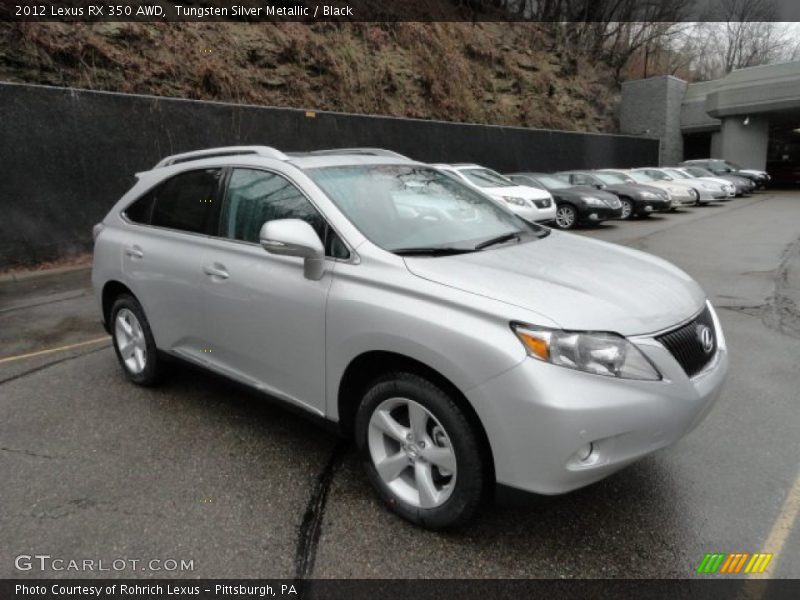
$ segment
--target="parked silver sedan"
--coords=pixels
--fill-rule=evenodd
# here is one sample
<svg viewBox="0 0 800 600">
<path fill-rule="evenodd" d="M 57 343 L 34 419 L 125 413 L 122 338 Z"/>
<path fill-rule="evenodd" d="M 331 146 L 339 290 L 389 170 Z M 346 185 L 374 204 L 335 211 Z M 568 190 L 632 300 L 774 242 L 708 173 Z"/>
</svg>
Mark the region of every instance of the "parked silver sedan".
<svg viewBox="0 0 800 600">
<path fill-rule="evenodd" d="M 125 375 L 135 384 L 154 385 L 163 374 L 166 357 L 178 358 L 223 375 L 333 423 L 356 442 L 369 480 L 391 509 L 412 522 L 436 529 L 467 523 L 496 484 L 544 494 L 560 494 L 589 484 L 686 435 L 705 417 L 717 399 L 728 368 L 728 349 L 716 314 L 699 285 L 673 265 L 645 253 L 553 230 L 525 221 L 501 205 L 436 169 L 381 150 L 354 150 L 290 156 L 269 147 L 233 147 L 170 156 L 143 174 L 96 228 L 93 280 L 98 306 Z"/>
</svg>

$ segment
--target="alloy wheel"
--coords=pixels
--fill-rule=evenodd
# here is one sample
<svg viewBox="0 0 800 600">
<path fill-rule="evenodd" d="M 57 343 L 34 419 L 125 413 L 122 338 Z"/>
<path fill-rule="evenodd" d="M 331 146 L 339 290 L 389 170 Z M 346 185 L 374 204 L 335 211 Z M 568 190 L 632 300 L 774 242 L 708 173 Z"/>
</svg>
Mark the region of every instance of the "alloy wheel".
<svg viewBox="0 0 800 600">
<path fill-rule="evenodd" d="M 448 434 L 436 417 L 421 404 L 410 399 L 395 397 L 383 401 L 371 414 L 368 429 L 368 444 L 371 460 L 381 480 L 397 498 L 416 508 L 431 509 L 442 505 L 450 498 L 456 482 L 457 462 L 454 449 Z"/>
<path fill-rule="evenodd" d="M 621 214 L 621 219 L 625 220 L 631 217 L 633 210 L 630 201 L 622 199 L 621 202 L 622 213 Z"/>
<path fill-rule="evenodd" d="M 569 229 L 574 225 L 576 217 L 574 209 L 569 206 L 561 206 L 557 208 L 556 217 L 556 222 L 559 227 L 565 229 Z"/>
<path fill-rule="evenodd" d="M 146 342 L 143 329 L 136 315 L 130 309 L 123 308 L 117 312 L 115 323 L 115 342 L 126 368 L 133 374 L 140 374 L 145 368 L 147 359 Z"/>
</svg>

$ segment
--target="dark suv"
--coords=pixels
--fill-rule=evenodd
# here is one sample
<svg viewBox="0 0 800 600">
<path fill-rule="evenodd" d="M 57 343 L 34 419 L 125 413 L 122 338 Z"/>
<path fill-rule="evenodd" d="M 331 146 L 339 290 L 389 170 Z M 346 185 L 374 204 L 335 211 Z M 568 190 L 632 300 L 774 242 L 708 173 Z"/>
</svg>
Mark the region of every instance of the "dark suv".
<svg viewBox="0 0 800 600">
<path fill-rule="evenodd" d="M 679 166 L 683 167 L 694 166 L 705 168 L 717 175 L 736 175 L 744 177 L 754 182 L 757 188 L 764 189 L 771 179 L 769 175 L 766 171 L 750 169 L 744 169 L 734 163 L 721 159 L 696 159 L 681 162 Z"/>
</svg>

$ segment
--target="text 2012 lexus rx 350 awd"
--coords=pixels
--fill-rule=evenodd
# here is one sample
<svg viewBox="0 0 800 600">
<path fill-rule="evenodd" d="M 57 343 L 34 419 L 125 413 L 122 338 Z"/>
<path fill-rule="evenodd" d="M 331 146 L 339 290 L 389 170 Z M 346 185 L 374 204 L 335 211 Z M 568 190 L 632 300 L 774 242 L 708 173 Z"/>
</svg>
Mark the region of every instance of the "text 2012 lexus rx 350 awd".
<svg viewBox="0 0 800 600">
<path fill-rule="evenodd" d="M 652 255 L 535 225 L 450 175 L 385 150 L 357 149 L 290 156 L 269 147 L 218 148 L 169 157 L 143 174 L 96 228 L 93 280 L 98 303 L 125 375 L 136 384 L 154 385 L 168 356 L 178 357 L 245 384 L 335 423 L 356 441 L 370 482 L 391 509 L 409 520 L 435 529 L 466 523 L 496 483 L 531 492 L 554 495 L 585 486 L 678 439 L 696 427 L 716 401 L 728 367 L 728 352 L 718 318 L 700 286 L 679 269 Z"/>
</svg>

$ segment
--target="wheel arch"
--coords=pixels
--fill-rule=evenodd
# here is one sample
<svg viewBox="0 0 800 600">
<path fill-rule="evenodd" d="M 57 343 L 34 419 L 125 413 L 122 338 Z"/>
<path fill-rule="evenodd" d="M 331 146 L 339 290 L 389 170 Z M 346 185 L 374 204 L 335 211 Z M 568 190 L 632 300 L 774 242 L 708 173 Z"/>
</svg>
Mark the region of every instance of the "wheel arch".
<svg viewBox="0 0 800 600">
<path fill-rule="evenodd" d="M 116 299 L 123 294 L 129 294 L 135 298 L 136 296 L 128 286 L 117 280 L 110 280 L 104 284 L 101 295 L 101 302 L 103 322 L 105 329 L 109 334 L 111 329 L 110 318 L 111 309 Z"/>
<path fill-rule="evenodd" d="M 482 423 L 477 413 L 461 390 L 447 377 L 435 369 L 418 360 L 403 354 L 387 351 L 367 351 L 353 358 L 346 368 L 340 380 L 337 397 L 339 424 L 339 431 L 347 437 L 353 437 L 355 420 L 360 401 L 370 383 L 383 374 L 395 371 L 409 372 L 424 377 L 445 391 L 462 410 L 479 439 L 486 458 L 486 465 L 491 471 L 491 480 L 494 481 L 494 463 L 491 445 Z"/>
</svg>

